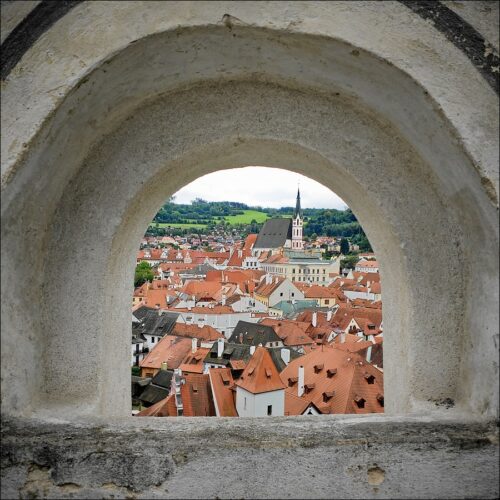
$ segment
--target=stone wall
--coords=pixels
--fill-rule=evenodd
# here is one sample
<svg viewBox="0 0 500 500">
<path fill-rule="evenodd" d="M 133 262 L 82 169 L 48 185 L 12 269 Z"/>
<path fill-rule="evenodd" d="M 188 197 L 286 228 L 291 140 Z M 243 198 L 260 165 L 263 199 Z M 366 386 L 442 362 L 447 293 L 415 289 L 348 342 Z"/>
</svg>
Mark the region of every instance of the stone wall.
<svg viewBox="0 0 500 500">
<path fill-rule="evenodd" d="M 5 416 L 6 463 L 3 473 L 8 495 L 85 496 L 148 494 L 194 497 L 282 496 L 315 497 L 350 496 L 475 497 L 497 495 L 494 462 L 486 457 L 497 447 L 490 421 L 498 416 L 498 69 L 498 30 L 484 19 L 489 2 L 466 3 L 467 23 L 459 15 L 461 3 L 391 2 L 69 2 L 33 4 L 30 15 L 24 1 L 16 29 L 12 4 L 2 37 L 10 63 L 2 66 L 2 411 Z M 385 393 L 387 416 L 355 420 L 324 416 L 310 425 L 309 420 L 165 421 L 125 418 L 129 411 L 129 309 L 136 248 L 148 222 L 166 197 L 201 175 L 224 168 L 242 167 L 253 164 L 285 168 L 306 174 L 338 193 L 355 211 L 377 253 L 384 285 Z M 263 459 L 269 467 L 230 468 L 245 465 L 246 440 L 251 443 L 251 460 Z M 199 442 L 199 449 L 183 462 L 181 441 Z M 225 479 L 202 464 L 216 452 Z M 307 482 L 297 476 L 294 457 L 306 468 L 311 465 Z M 287 454 L 277 444 L 287 433 L 291 435 Z M 50 22 L 38 24 L 42 7 Z M 224 437 L 220 446 L 215 440 L 219 430 Z M 333 456 L 331 475 L 324 469 Z M 99 441 L 82 437 L 87 431 Z"/>
</svg>

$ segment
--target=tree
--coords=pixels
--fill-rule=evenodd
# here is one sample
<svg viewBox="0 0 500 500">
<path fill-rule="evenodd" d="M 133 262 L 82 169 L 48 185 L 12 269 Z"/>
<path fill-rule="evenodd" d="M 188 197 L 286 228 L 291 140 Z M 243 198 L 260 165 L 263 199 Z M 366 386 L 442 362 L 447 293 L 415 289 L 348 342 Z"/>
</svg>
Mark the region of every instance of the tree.
<svg viewBox="0 0 500 500">
<path fill-rule="evenodd" d="M 350 247 L 349 242 L 346 238 L 342 238 L 340 244 L 340 250 L 341 254 L 345 255 L 349 254 Z"/>
<path fill-rule="evenodd" d="M 356 264 L 359 260 L 359 257 L 356 255 L 349 255 L 340 261 L 340 266 L 342 269 L 346 268 L 350 269 L 354 269 Z"/>
<path fill-rule="evenodd" d="M 143 261 L 136 266 L 134 278 L 134 286 L 139 287 L 147 281 L 152 281 L 154 278 L 154 274 L 151 267 L 149 263 Z"/>
</svg>

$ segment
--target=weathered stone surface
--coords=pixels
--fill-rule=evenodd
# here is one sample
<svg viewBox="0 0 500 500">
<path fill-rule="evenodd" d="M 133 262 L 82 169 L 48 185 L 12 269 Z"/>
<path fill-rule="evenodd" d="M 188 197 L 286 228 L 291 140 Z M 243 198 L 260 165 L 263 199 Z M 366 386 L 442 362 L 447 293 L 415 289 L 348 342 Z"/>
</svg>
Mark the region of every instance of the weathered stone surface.
<svg viewBox="0 0 500 500">
<path fill-rule="evenodd" d="M 498 97 L 464 53 L 431 24 L 398 2 L 82 2 L 45 31 L 25 53 L 2 85 L 2 412 L 6 414 L 3 433 L 2 495 L 6 497 L 87 498 L 135 497 L 152 498 L 336 498 L 485 498 L 498 496 L 497 437 L 495 426 L 470 422 L 471 415 L 486 422 L 498 415 Z M 141 235 L 163 199 L 197 177 L 222 168 L 241 167 L 251 164 L 284 167 L 310 176 L 340 194 L 357 214 L 379 257 L 384 288 L 385 384 L 387 414 L 419 412 L 427 417 L 391 417 L 241 420 L 173 420 L 113 419 L 129 412 L 129 309 L 135 254 Z M 468 19 L 498 40 L 498 26 L 476 22 L 478 11 L 468 6 Z M 11 420 L 22 415 L 37 415 L 39 420 Z M 83 421 L 85 414 L 111 419 Z"/>
<path fill-rule="evenodd" d="M 451 420 L 437 424 L 428 418 L 338 417 L 324 416 L 317 418 L 220 419 L 152 419 L 130 418 L 108 422 L 90 421 L 77 423 L 59 422 L 49 423 L 37 420 L 4 420 L 2 427 L 2 498 L 135 498 L 496 498 L 498 494 L 498 429 L 495 423 L 476 423 Z"/>
</svg>

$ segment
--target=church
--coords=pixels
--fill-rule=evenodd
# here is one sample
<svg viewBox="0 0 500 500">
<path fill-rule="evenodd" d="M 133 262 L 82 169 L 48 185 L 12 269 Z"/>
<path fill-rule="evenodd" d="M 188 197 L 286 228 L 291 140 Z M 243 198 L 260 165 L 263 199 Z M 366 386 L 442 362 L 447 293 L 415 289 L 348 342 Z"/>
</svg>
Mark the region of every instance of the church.
<svg viewBox="0 0 500 500">
<path fill-rule="evenodd" d="M 293 251 L 301 252 L 304 248 L 303 235 L 303 218 L 300 199 L 300 190 L 298 189 L 297 194 L 295 211 L 292 218 L 273 218 L 266 221 L 259 234 L 252 250 L 252 254 L 257 257 L 266 252 L 270 252 L 273 254 L 280 252 L 284 248 Z"/>
</svg>

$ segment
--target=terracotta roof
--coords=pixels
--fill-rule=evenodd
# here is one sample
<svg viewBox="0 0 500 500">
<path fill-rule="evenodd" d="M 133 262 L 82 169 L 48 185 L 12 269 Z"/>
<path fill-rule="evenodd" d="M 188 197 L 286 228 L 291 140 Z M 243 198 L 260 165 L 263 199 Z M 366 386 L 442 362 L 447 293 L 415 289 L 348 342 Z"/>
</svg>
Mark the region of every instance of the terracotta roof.
<svg viewBox="0 0 500 500">
<path fill-rule="evenodd" d="M 220 338 L 224 338 L 224 335 L 209 325 L 205 325 L 201 327 L 195 324 L 176 323 L 171 333 L 178 336 L 183 337 L 195 338 L 207 341 L 214 341 Z"/>
<path fill-rule="evenodd" d="M 160 369 L 162 362 L 167 362 L 167 369 L 172 370 L 178 368 L 187 354 L 191 351 L 191 339 L 168 335 L 167 335 L 162 338 L 140 363 L 140 368 L 149 368 Z"/>
<path fill-rule="evenodd" d="M 281 379 L 287 386 L 286 391 L 297 396 L 297 384 L 288 385 L 288 379 L 298 376 L 298 369 L 300 365 L 304 366 L 304 382 L 308 389 L 300 398 L 313 402 L 322 413 L 342 414 L 347 413 L 383 413 L 383 407 L 377 399 L 378 394 L 383 395 L 383 373 L 365 361 L 362 356 L 329 346 L 322 346 L 291 362 L 280 374 Z"/>
<path fill-rule="evenodd" d="M 236 385 L 254 394 L 279 390 L 284 389 L 286 386 L 281 380 L 278 372 L 267 350 L 263 347 L 257 347 L 252 357 L 248 363 L 245 369 L 236 383 Z"/>
<path fill-rule="evenodd" d="M 181 385 L 180 391 L 183 405 L 183 416 L 216 416 L 213 400 L 209 377 L 208 374 L 203 375 L 191 373 L 188 373 L 183 376 L 185 383 Z"/>
<path fill-rule="evenodd" d="M 225 417 L 237 417 L 238 415 L 236 410 L 234 396 L 235 392 L 233 391 L 234 381 L 230 369 L 226 368 L 211 368 L 208 372 L 210 380 L 214 403 L 218 416 Z"/>
<path fill-rule="evenodd" d="M 266 283 L 265 277 L 263 280 L 254 291 L 254 293 L 265 297 L 269 297 L 283 282 L 285 278 L 278 276 L 272 276 L 272 280 L 271 283 Z"/>
<path fill-rule="evenodd" d="M 289 391 L 285 391 L 285 402 L 284 415 L 287 416 L 301 415 L 307 408 L 311 403 L 311 402 L 303 398 L 300 398 L 296 395 Z"/>
<path fill-rule="evenodd" d="M 204 360 L 206 356 L 210 350 L 209 348 L 197 348 L 197 350 L 195 353 L 189 352 L 183 360 L 181 365 L 179 367 L 183 373 L 203 373 L 204 365 Z"/>
<path fill-rule="evenodd" d="M 270 318 L 262 319 L 259 324 L 271 326 L 286 346 L 298 346 L 312 344 L 313 340 L 306 333 L 307 328 L 309 325 L 308 323 L 288 320 L 279 320 Z"/>
<path fill-rule="evenodd" d="M 312 286 L 304 290 L 305 298 L 336 298 L 337 296 L 336 291 L 326 287 L 322 287 L 317 285 L 312 285 Z"/>
<path fill-rule="evenodd" d="M 149 416 L 160 417 L 177 416 L 177 411 L 175 403 L 175 395 L 171 393 L 168 397 L 161 400 L 155 404 L 148 408 L 144 409 L 135 415 L 139 417 L 151 417 Z"/>
<path fill-rule="evenodd" d="M 228 306 L 222 306 L 216 305 L 213 307 L 192 307 L 191 309 L 185 308 L 174 308 L 168 309 L 172 312 L 177 312 L 203 314 L 214 314 L 218 315 L 225 314 L 236 314 L 232 308 Z"/>
</svg>

